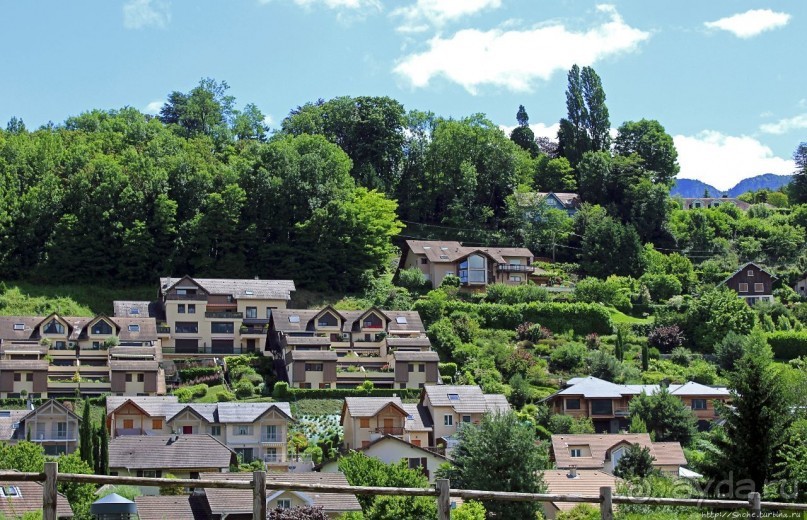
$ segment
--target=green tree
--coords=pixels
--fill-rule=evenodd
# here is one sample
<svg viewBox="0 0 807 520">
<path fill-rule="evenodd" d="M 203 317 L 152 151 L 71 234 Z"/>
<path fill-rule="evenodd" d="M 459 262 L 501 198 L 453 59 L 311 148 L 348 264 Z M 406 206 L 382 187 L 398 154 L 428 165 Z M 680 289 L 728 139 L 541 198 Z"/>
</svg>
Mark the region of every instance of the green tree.
<svg viewBox="0 0 807 520">
<path fill-rule="evenodd" d="M 522 424 L 513 413 L 485 415 L 478 427 L 468 426 L 461 428 L 458 433 L 458 444 L 453 453 L 455 469 L 452 473 L 452 485 L 464 489 L 481 489 L 496 491 L 538 493 L 544 488 L 540 470 L 548 468 L 548 456 L 545 445 L 536 446 L 534 429 L 528 425 Z M 533 518 L 541 507 L 536 503 L 518 503 L 494 501 L 481 501 L 489 515 L 499 518 Z"/>
<path fill-rule="evenodd" d="M 649 447 L 638 444 L 631 444 L 627 448 L 614 469 L 614 475 L 624 479 L 642 479 L 656 473 L 653 463 L 655 459 L 650 452 Z"/>
<path fill-rule="evenodd" d="M 486 520 L 486 511 L 484 506 L 479 502 L 474 500 L 470 500 L 465 502 L 459 507 L 451 511 L 451 516 L 452 520 Z"/>
<path fill-rule="evenodd" d="M 5 443 L 0 444 L 0 468 L 6 470 L 14 470 L 22 472 L 39 472 L 43 471 L 45 459 L 44 450 L 40 444 L 33 443 L 29 441 L 23 441 L 13 445 Z"/>
<path fill-rule="evenodd" d="M 580 265 L 588 275 L 604 278 L 612 274 L 623 276 L 640 276 L 643 271 L 642 260 L 642 246 L 636 230 L 630 225 L 624 225 L 610 217 L 606 217 L 598 222 L 593 222 L 587 225 L 582 240 L 582 250 L 580 256 Z"/>
<path fill-rule="evenodd" d="M 682 400 L 671 394 L 667 388 L 663 388 L 652 394 L 643 393 L 631 400 L 629 408 L 631 420 L 636 417 L 644 422 L 649 432 L 655 435 L 654 439 L 659 442 L 674 441 L 686 446 L 696 433 L 695 418 L 691 411 L 686 408 Z"/>
<path fill-rule="evenodd" d="M 519 105 L 519 109 L 517 115 L 518 126 L 510 133 L 510 139 L 521 148 L 528 152 L 534 157 L 538 155 L 539 151 L 538 147 L 535 141 L 535 137 L 533 132 L 529 127 L 529 117 L 523 105 Z"/>
<path fill-rule="evenodd" d="M 738 491 L 762 491 L 765 483 L 774 475 L 777 453 L 787 438 L 787 431 L 793 420 L 791 405 L 779 371 L 772 363 L 773 356 L 762 333 L 755 332 L 748 343 L 744 355 L 736 364 L 735 371 L 728 375 L 732 398 L 732 406 L 722 411 L 726 437 L 717 443 L 720 448 L 720 465 L 723 475 L 732 475 L 735 480 L 749 479 L 753 484 L 752 488 L 738 486 Z"/>
<path fill-rule="evenodd" d="M 572 166 L 576 166 L 586 151 L 601 151 L 608 150 L 610 146 L 610 123 L 608 110 L 605 104 L 605 94 L 599 77 L 591 67 L 583 67 L 582 71 L 578 66 L 574 65 L 567 74 L 568 84 L 566 94 L 567 117 L 560 120 L 560 127 L 558 133 L 558 153 L 562 156 L 567 158 Z"/>
<path fill-rule="evenodd" d="M 99 435 L 98 435 L 100 446 L 100 457 L 97 463 L 97 473 L 105 475 L 109 474 L 109 444 L 108 433 L 105 425 L 102 423 L 99 427 Z"/>
<path fill-rule="evenodd" d="M 617 154 L 627 156 L 637 154 L 643 161 L 643 167 L 651 172 L 653 183 L 670 186 L 679 170 L 677 159 L 677 152 L 672 138 L 658 121 L 643 119 L 637 122 L 627 121 L 620 126 L 614 144 L 614 150 Z"/>
<path fill-rule="evenodd" d="M 94 431 L 91 419 L 91 405 L 86 399 L 83 404 L 83 411 L 82 418 L 79 430 L 79 453 L 81 458 L 90 468 L 94 468 L 94 462 L 93 443 Z"/>
<path fill-rule="evenodd" d="M 807 142 L 801 142 L 793 154 L 793 158 L 796 164 L 796 170 L 792 179 L 788 187 L 788 192 L 789 198 L 792 204 L 807 204 Z"/>
<path fill-rule="evenodd" d="M 73 482 L 60 482 L 58 485 L 58 490 L 65 495 L 73 510 L 75 520 L 88 520 L 92 518 L 90 511 L 90 506 L 98 498 L 95 494 L 95 486 L 91 484 L 85 484 Z M 77 452 L 71 454 L 59 456 L 56 460 L 58 464 L 58 471 L 64 473 L 87 474 L 94 474 L 93 468 L 84 461 Z M 44 466 L 39 470 L 44 472 Z"/>
<path fill-rule="evenodd" d="M 697 299 L 693 300 L 686 314 L 684 330 L 684 334 L 700 351 L 711 352 L 717 343 L 721 341 L 731 331 L 741 335 L 749 334 L 756 323 L 756 316 L 752 309 L 732 290 L 724 286 L 712 290 L 706 291 Z"/>
</svg>

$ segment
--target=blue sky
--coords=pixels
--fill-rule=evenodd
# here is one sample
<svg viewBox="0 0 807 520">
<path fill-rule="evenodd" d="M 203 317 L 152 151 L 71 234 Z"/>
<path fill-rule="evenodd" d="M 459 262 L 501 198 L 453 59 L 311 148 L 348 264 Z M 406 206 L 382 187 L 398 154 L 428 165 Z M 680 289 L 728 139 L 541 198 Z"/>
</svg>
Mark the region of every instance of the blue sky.
<svg viewBox="0 0 807 520">
<path fill-rule="evenodd" d="M 659 120 L 676 139 L 682 170 L 679 177 L 698 178 L 725 190 L 743 178 L 765 172 L 791 173 L 791 153 L 807 136 L 807 71 L 802 63 L 807 34 L 807 2 L 762 0 L 593 1 L 563 0 L 88 0 L 81 2 L 0 0 L 0 29 L 5 45 L 0 57 L 0 121 L 21 116 L 31 128 L 94 108 L 111 109 L 129 105 L 154 114 L 171 90 L 189 91 L 203 76 L 227 81 L 240 106 L 254 101 L 276 126 L 289 110 L 308 101 L 342 95 L 386 95 L 401 101 L 407 109 L 431 110 L 439 115 L 460 117 L 481 111 L 502 127 L 514 126 L 518 104 L 525 104 L 535 134 L 552 135 L 565 111 L 565 73 L 573 63 L 593 66 L 603 79 L 612 125 L 645 117 Z"/>
</svg>

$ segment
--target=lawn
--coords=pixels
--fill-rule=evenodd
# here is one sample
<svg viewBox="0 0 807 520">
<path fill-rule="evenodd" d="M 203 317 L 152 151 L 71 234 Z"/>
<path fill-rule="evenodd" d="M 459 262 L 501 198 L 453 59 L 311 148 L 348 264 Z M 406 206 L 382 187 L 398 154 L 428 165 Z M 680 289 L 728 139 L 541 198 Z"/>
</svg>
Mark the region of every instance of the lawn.
<svg viewBox="0 0 807 520">
<path fill-rule="evenodd" d="M 653 317 L 639 318 L 635 317 L 625 314 L 618 310 L 614 308 L 609 307 L 608 311 L 614 324 L 649 324 L 653 322 Z"/>
</svg>

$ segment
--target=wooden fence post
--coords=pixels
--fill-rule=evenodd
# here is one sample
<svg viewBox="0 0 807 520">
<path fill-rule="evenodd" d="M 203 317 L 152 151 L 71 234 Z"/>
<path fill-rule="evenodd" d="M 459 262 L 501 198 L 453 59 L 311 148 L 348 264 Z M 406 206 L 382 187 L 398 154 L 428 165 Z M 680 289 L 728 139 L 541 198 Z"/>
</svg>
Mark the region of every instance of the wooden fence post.
<svg viewBox="0 0 807 520">
<path fill-rule="evenodd" d="M 266 471 L 255 471 L 253 474 L 253 520 L 266 520 L 267 516 L 267 504 L 266 475 Z"/>
<path fill-rule="evenodd" d="M 439 494 L 437 498 L 437 502 L 438 520 L 450 520 L 451 513 L 450 490 L 450 483 L 448 479 L 437 479 L 435 482 L 435 486 Z"/>
<path fill-rule="evenodd" d="M 43 520 L 57 520 L 57 483 L 58 463 L 54 462 L 46 462 L 44 468 L 45 480 L 43 484 Z"/>
<path fill-rule="evenodd" d="M 602 520 L 613 520 L 612 487 L 600 487 L 600 495 L 601 501 L 600 508 L 601 516 Z"/>
<path fill-rule="evenodd" d="M 750 506 L 751 516 L 752 519 L 762 519 L 761 508 L 761 496 L 759 492 L 753 492 L 749 494 L 749 498 L 748 496 Z"/>
</svg>

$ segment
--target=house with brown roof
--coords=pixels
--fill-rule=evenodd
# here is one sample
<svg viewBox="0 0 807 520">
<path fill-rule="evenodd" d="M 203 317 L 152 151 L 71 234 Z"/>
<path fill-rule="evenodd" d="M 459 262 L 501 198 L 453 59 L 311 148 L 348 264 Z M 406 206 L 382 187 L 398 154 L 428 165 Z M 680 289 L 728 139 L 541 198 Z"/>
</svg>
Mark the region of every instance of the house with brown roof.
<svg viewBox="0 0 807 520">
<path fill-rule="evenodd" d="M 231 466 L 237 463 L 237 453 L 209 434 L 181 435 L 123 435 L 109 441 L 109 459 L 110 475 L 119 476 L 162 477 L 169 473 L 179 478 L 198 478 L 202 472 L 227 472 Z M 158 487 L 140 487 L 144 494 L 158 494 Z"/>
<path fill-rule="evenodd" d="M 267 490 L 267 509 L 282 508 L 287 509 L 304 506 L 320 507 L 329 518 L 336 518 L 345 513 L 361 511 L 361 507 L 355 495 L 345 494 L 281 490 Z M 253 492 L 249 489 L 205 488 L 204 493 L 213 520 L 248 520 L 252 518 Z M 338 472 L 328 473 L 308 472 L 310 473 L 266 473 L 266 483 L 280 482 L 297 484 L 350 485 L 344 475 Z M 204 480 L 252 480 L 252 473 L 214 473 L 201 475 Z"/>
<path fill-rule="evenodd" d="M 439 287 L 444 277 L 448 275 L 458 276 L 460 280 L 460 287 L 471 290 L 482 290 L 487 284 L 498 283 L 517 285 L 526 283 L 535 269 L 532 265 L 534 255 L 529 249 L 491 246 L 465 246 L 455 241 L 437 241 L 407 240 L 401 258 L 399 269 L 418 268 L 434 287 Z"/>
<path fill-rule="evenodd" d="M 92 317 L 68 317 L 52 314 L 45 317 L 16 316 L 0 317 L 0 398 L 19 397 L 27 395 L 38 398 L 75 396 L 77 392 L 89 396 L 111 393 L 125 395 L 165 393 L 164 373 L 160 364 L 162 357 L 155 319 L 146 317 L 111 318 L 103 315 Z"/>
<path fill-rule="evenodd" d="M 546 486 L 546 493 L 552 495 L 599 497 L 601 487 L 610 487 L 615 491 L 619 483 L 624 482 L 620 478 L 604 471 L 592 470 L 580 470 L 573 467 L 568 469 L 544 470 L 543 475 L 543 480 Z M 552 520 L 556 518 L 560 512 L 567 512 L 580 503 L 572 502 L 548 502 L 543 504 L 544 513 L 547 519 Z M 591 505 L 596 506 L 597 502 L 592 502 Z"/>
<path fill-rule="evenodd" d="M 191 356 L 219 357 L 250 352 L 263 353 L 266 346 L 267 328 L 272 311 L 285 308 L 296 285 L 290 280 L 232 279 L 195 278 L 186 275 L 180 278 L 164 277 L 160 279 L 158 302 L 128 301 L 114 301 L 115 315 L 141 315 L 146 312 L 160 320 L 157 332 L 162 340 L 163 353 L 167 359 Z"/>
<path fill-rule="evenodd" d="M 725 197 L 696 197 L 688 198 L 678 197 L 675 199 L 680 199 L 682 208 L 684 210 L 688 210 L 710 208 L 716 208 L 722 205 L 732 205 L 743 211 L 747 211 L 751 206 L 751 204 L 736 198 Z"/>
<path fill-rule="evenodd" d="M 43 506 L 43 486 L 40 482 L 18 481 L 4 481 L 0 487 L 0 518 L 21 518 L 27 514 L 41 513 Z M 60 519 L 68 519 L 73 517 L 73 512 L 66 496 L 59 492 L 56 501 L 56 517 Z"/>
<path fill-rule="evenodd" d="M 774 275 L 752 262 L 748 262 L 719 284 L 727 286 L 734 291 L 751 306 L 761 301 L 773 302 L 773 284 L 776 279 Z"/>
<path fill-rule="evenodd" d="M 590 376 L 583 378 L 573 378 L 567 381 L 565 387 L 544 399 L 554 412 L 578 418 L 583 417 L 592 419 L 595 431 L 615 433 L 628 429 L 629 403 L 635 397 L 643 393 L 650 395 L 662 390 L 662 385 L 629 385 L 617 384 Z M 669 384 L 664 387 L 673 395 L 681 399 L 686 407 L 691 410 L 697 421 L 700 429 L 705 430 L 718 418 L 716 402 L 729 403 L 730 391 L 724 387 L 714 387 L 691 382 L 684 384 Z"/>
<path fill-rule="evenodd" d="M 13 444 L 26 440 L 42 446 L 46 455 L 56 455 L 73 453 L 78 447 L 78 436 L 81 419 L 70 409 L 58 401 L 50 399 L 34 409 L 6 411 L 0 411 L 0 440 Z"/>
<path fill-rule="evenodd" d="M 280 378 L 296 388 L 353 388 L 369 379 L 377 388 L 416 388 L 439 382 L 437 353 L 433 351 L 420 316 L 416 311 L 402 311 L 373 308 L 357 311 L 337 310 L 329 306 L 324 308 L 307 310 L 289 309 L 277 310 L 273 313 L 269 326 L 269 344 Z"/>
<path fill-rule="evenodd" d="M 288 456 L 288 441 L 289 423 L 294 422 L 288 402 L 266 402 L 256 403 L 234 402 L 210 403 L 179 403 L 176 396 L 154 397 L 134 397 L 126 398 L 109 396 L 107 400 L 107 425 L 112 439 L 122 436 L 135 435 L 169 435 L 173 434 L 190 435 L 208 434 L 233 450 L 243 462 L 262 460 L 270 471 L 287 471 L 290 463 Z"/>
<path fill-rule="evenodd" d="M 189 495 L 167 496 L 140 495 L 134 498 L 139 520 L 212 520 L 206 498 L 203 494 L 194 493 Z"/>
<path fill-rule="evenodd" d="M 558 469 L 568 469 L 573 467 L 579 469 L 600 470 L 613 474 L 619 460 L 626 452 L 627 448 L 631 445 L 638 445 L 649 449 L 651 455 L 654 459 L 653 466 L 663 472 L 672 475 L 678 476 L 681 468 L 687 465 L 687 461 L 679 442 L 652 442 L 648 433 L 641 434 L 582 434 L 552 435 L 551 439 L 552 447 L 552 456 Z"/>
<path fill-rule="evenodd" d="M 343 405 L 340 422 L 344 431 L 344 448 L 349 449 L 360 449 L 365 448 L 386 435 L 397 437 L 416 446 L 429 446 L 431 427 L 425 424 L 431 421 L 426 409 L 415 404 L 403 404 L 399 397 L 346 397 Z"/>
<path fill-rule="evenodd" d="M 422 390 L 420 398 L 420 406 L 426 409 L 431 420 L 432 430 L 430 437 L 430 447 L 439 444 L 444 445 L 448 454 L 455 444 L 453 437 L 461 424 L 479 424 L 484 414 L 489 413 L 506 413 L 512 409 L 503 394 L 484 394 L 481 388 L 476 385 L 428 385 Z"/>
</svg>

